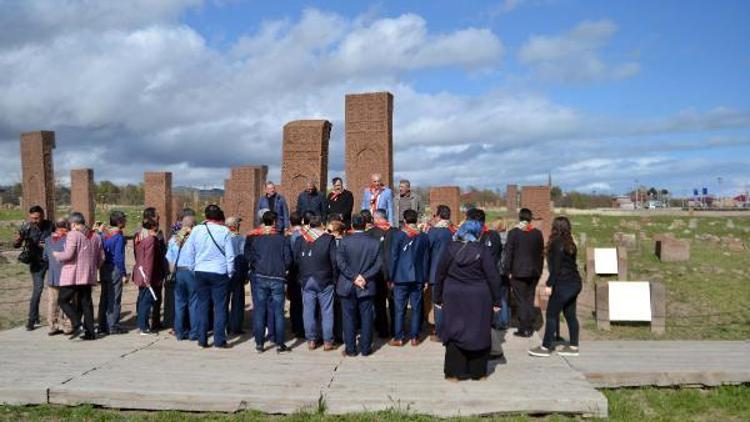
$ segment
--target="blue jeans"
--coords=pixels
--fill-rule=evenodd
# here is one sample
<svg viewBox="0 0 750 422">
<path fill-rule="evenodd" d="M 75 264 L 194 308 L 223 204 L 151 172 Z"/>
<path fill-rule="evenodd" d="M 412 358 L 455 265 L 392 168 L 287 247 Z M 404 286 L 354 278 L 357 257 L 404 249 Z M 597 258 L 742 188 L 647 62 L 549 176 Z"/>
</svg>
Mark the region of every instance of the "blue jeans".
<svg viewBox="0 0 750 422">
<path fill-rule="evenodd" d="M 407 305 L 409 302 L 412 310 L 410 321 L 410 328 L 409 339 L 417 339 L 420 333 L 422 317 L 422 285 L 417 283 L 404 283 L 402 284 L 395 284 L 393 290 L 395 306 L 395 334 L 394 338 L 397 340 L 404 340 L 405 336 L 404 329 Z"/>
<path fill-rule="evenodd" d="M 257 346 L 262 346 L 265 342 L 266 317 L 270 298 L 270 306 L 274 315 L 274 330 L 275 334 L 274 343 L 278 345 L 284 344 L 285 323 L 284 316 L 285 294 L 284 288 L 285 281 L 267 278 L 260 276 L 256 276 L 254 290 L 257 301 L 254 305 L 253 320 L 255 342 Z"/>
<path fill-rule="evenodd" d="M 229 323 L 229 332 L 233 334 L 239 334 L 242 330 L 244 320 L 245 298 L 245 274 L 235 273 L 230 282 L 230 288 L 229 293 L 231 297 L 229 301 L 230 306 Z"/>
<path fill-rule="evenodd" d="M 197 308 L 198 300 L 196 280 L 195 275 L 188 269 L 178 269 L 176 273 L 176 284 L 174 288 L 175 316 L 174 323 L 175 335 L 178 340 L 183 340 L 189 338 L 194 341 L 198 338 L 197 329 Z"/>
<path fill-rule="evenodd" d="M 101 267 L 100 273 L 101 287 L 98 317 L 99 332 L 110 332 L 111 329 L 119 328 L 120 315 L 121 311 L 122 289 L 123 289 L 122 280 L 123 276 L 117 268 L 110 264 L 106 264 Z"/>
<path fill-rule="evenodd" d="M 316 305 L 320 305 L 322 332 L 324 342 L 332 343 L 334 340 L 333 328 L 334 322 L 334 312 L 333 308 L 334 296 L 334 285 L 330 284 L 322 288 L 319 285 L 312 277 L 304 282 L 302 291 L 303 307 L 303 319 L 305 330 L 305 336 L 307 341 L 318 341 L 320 337 L 318 329 L 318 321 L 316 317 Z"/>
<path fill-rule="evenodd" d="M 275 315 L 272 304 L 272 298 L 270 295 L 267 297 L 266 310 L 266 325 L 267 333 L 266 340 L 271 342 L 275 342 Z M 259 302 L 256 296 L 256 290 L 255 286 L 258 285 L 256 276 L 254 274 L 252 277 L 251 290 L 251 295 L 253 302 L 253 322 L 254 320 L 254 315 L 257 310 L 256 304 Z M 253 323 L 253 335 L 254 333 L 254 321 Z"/>
<path fill-rule="evenodd" d="M 359 317 L 361 324 L 361 332 L 359 344 L 359 350 L 364 357 L 372 353 L 372 342 L 374 322 L 374 297 L 358 298 L 353 290 L 350 296 L 341 298 L 343 317 L 343 326 L 345 346 L 345 352 L 349 355 L 356 355 L 357 351 L 356 343 L 357 317 Z"/>
<path fill-rule="evenodd" d="M 207 346 L 207 336 L 209 325 L 209 303 L 213 303 L 213 330 L 214 346 L 223 346 L 226 342 L 227 306 L 227 293 L 229 282 L 229 277 L 225 274 L 196 271 L 195 275 L 198 293 L 198 313 L 197 323 L 198 343 L 202 346 Z"/>
<path fill-rule="evenodd" d="M 148 287 L 139 287 L 136 309 L 137 317 L 137 322 L 139 330 L 143 331 L 147 331 L 150 329 L 149 322 L 149 317 L 151 316 L 152 308 L 155 302 L 153 297 Z"/>
</svg>

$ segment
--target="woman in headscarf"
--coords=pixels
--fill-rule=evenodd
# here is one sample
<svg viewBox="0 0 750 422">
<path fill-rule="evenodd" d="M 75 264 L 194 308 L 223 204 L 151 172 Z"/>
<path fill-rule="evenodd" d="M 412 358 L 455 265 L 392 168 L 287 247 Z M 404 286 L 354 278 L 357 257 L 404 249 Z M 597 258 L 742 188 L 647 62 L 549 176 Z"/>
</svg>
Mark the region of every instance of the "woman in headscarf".
<svg viewBox="0 0 750 422">
<path fill-rule="evenodd" d="M 437 271 L 435 291 L 435 304 L 442 309 L 443 318 L 438 330 L 438 336 L 442 341 L 446 349 L 444 369 L 445 378 L 452 381 L 471 379 L 476 380 L 484 379 L 487 374 L 487 364 L 491 348 L 491 326 L 493 311 L 499 310 L 500 300 L 500 277 L 490 249 L 479 242 L 483 229 L 483 224 L 475 220 L 467 220 L 460 228 L 441 256 Z"/>
</svg>

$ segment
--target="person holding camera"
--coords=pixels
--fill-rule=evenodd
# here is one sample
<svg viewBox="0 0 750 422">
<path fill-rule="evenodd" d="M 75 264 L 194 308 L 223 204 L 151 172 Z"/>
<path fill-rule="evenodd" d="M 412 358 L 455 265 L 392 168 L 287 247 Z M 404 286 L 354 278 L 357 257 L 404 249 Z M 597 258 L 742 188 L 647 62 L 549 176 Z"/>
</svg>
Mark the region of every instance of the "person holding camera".
<svg viewBox="0 0 750 422">
<path fill-rule="evenodd" d="M 20 229 L 14 240 L 13 247 L 18 248 L 23 247 L 19 255 L 18 260 L 23 263 L 28 265 L 32 277 L 33 287 L 26 327 L 27 331 L 31 331 L 35 328 L 35 324 L 39 322 L 39 306 L 44 284 L 45 276 L 47 269 L 47 265 L 43 258 L 44 256 L 44 239 L 51 235 L 53 228 L 52 223 L 46 219 L 44 210 L 41 206 L 35 205 L 30 208 L 28 212 L 27 220 Z"/>
</svg>

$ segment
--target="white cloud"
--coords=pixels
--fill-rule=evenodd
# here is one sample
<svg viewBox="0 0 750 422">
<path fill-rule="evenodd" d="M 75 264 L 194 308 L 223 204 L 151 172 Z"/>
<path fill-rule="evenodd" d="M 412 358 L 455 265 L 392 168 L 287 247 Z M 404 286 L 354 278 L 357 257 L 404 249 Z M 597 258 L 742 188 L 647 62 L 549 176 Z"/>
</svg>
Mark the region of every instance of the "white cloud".
<svg viewBox="0 0 750 422">
<path fill-rule="evenodd" d="M 166 8 L 152 16 L 123 16 L 103 26 L 86 26 L 93 18 L 82 11 L 81 24 L 70 23 L 47 29 L 42 39 L 30 31 L 8 43 L 0 42 L 0 145 L 5 153 L 0 159 L 0 184 L 15 182 L 19 179 L 18 134 L 27 130 L 50 129 L 57 131 L 55 169 L 63 180 L 71 167 L 92 166 L 98 179 L 138 182 L 144 170 L 171 169 L 177 185 L 221 186 L 231 165 L 268 164 L 271 179 L 279 180 L 282 127 L 287 121 L 304 118 L 327 118 L 333 122 L 329 162 L 331 175 L 343 172 L 343 132 L 344 94 L 387 89 L 395 94 L 394 141 L 396 173 L 412 179 L 417 184 L 452 184 L 494 187 L 512 183 L 545 183 L 548 171 L 562 186 L 583 186 L 607 182 L 614 188 L 628 186 L 634 172 L 666 181 L 699 177 L 693 168 L 706 168 L 703 161 L 681 168 L 682 161 L 663 158 L 669 150 L 687 145 L 679 139 L 651 151 L 636 140 L 683 133 L 738 139 L 740 145 L 747 136 L 717 132 L 750 128 L 750 112 L 725 108 L 703 111 L 688 109 L 675 115 L 644 120 L 627 120 L 595 116 L 537 93 L 497 90 L 464 96 L 451 92 L 422 92 L 407 81 L 420 69 L 449 67 L 471 72 L 500 66 L 503 54 L 502 41 L 488 29 L 468 27 L 439 33 L 430 30 L 423 17 L 411 14 L 392 17 L 363 16 L 352 18 L 315 9 L 304 10 L 300 18 L 265 21 L 256 32 L 241 37 L 225 51 L 213 48 L 200 33 L 178 21 L 184 7 L 194 7 L 198 2 L 160 2 Z M 728 175 L 746 173 L 747 160 L 740 156 L 724 162 Z M 579 32 L 601 36 L 614 32 L 604 23 Z M 535 62 L 552 54 L 542 45 L 529 53 Z M 30 10 L 13 9 L 20 21 L 29 22 Z M 640 148 L 644 151 L 639 160 L 622 158 Z M 113 3 L 97 3 L 101 14 L 120 12 L 119 5 L 105 13 L 104 5 Z M 88 2 L 65 2 L 72 11 Z M 50 8 L 42 19 L 52 20 L 57 12 Z M 586 51 L 596 51 L 602 44 L 593 43 Z M 642 159 L 665 160 L 649 164 Z M 690 147 L 702 148 L 695 139 Z M 7 30 L 0 26 L 4 41 Z"/>
<path fill-rule="evenodd" d="M 520 62 L 532 68 L 536 75 L 544 79 L 568 82 L 582 82 L 594 80 L 616 79 L 625 79 L 633 76 L 640 72 L 640 64 L 634 61 L 630 61 L 614 64 L 605 63 L 601 56 L 600 52 L 608 43 L 617 30 L 617 26 L 612 21 L 605 19 L 597 21 L 585 21 L 568 31 L 556 36 L 532 35 L 521 47 L 517 56 Z"/>
</svg>

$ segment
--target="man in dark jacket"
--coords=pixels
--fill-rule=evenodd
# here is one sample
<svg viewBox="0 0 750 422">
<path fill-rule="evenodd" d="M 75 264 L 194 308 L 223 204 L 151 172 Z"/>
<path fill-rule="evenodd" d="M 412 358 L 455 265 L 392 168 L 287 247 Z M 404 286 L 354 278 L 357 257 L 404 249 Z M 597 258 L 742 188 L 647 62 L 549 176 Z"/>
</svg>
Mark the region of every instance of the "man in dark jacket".
<svg viewBox="0 0 750 422">
<path fill-rule="evenodd" d="M 268 180 L 265 187 L 265 194 L 259 198 L 256 208 L 256 215 L 262 217 L 262 210 L 274 211 L 277 215 L 276 229 L 279 233 L 283 233 L 289 226 L 289 208 L 285 197 L 276 191 L 276 187 L 274 183 Z"/>
<path fill-rule="evenodd" d="M 418 217 L 417 212 L 413 210 L 406 210 L 404 214 L 404 225 L 401 230 L 395 233 L 390 247 L 391 261 L 391 277 L 395 306 L 395 336 L 388 344 L 394 346 L 403 346 L 406 340 L 404 329 L 407 303 L 411 305 L 412 312 L 409 336 L 412 346 L 418 345 L 422 318 L 422 290 L 428 286 L 428 256 L 429 241 L 426 234 L 422 233 L 416 225 Z"/>
<path fill-rule="evenodd" d="M 307 183 L 306 189 L 298 195 L 296 212 L 301 216 L 308 212 L 321 216 L 324 221 L 326 209 L 325 204 L 325 198 L 323 193 L 319 192 L 315 184 L 311 179 Z"/>
<path fill-rule="evenodd" d="M 307 215 L 308 226 L 302 228 L 301 236 L 295 241 L 293 257 L 299 273 L 300 284 L 302 287 L 304 328 L 309 350 L 317 348 L 319 341 L 317 326 L 321 325 L 325 352 L 333 350 L 334 334 L 334 292 L 337 273 L 336 258 L 336 243 L 335 238 L 323 230 L 320 215 Z M 320 321 L 316 316 L 317 305 L 320 307 Z"/>
<path fill-rule="evenodd" d="M 445 248 L 451 241 L 457 229 L 451 222 L 451 209 L 445 205 L 438 205 L 435 214 L 433 218 L 433 222 L 427 234 L 429 242 L 429 260 L 430 264 L 429 275 L 429 283 L 430 287 L 425 291 L 424 304 L 424 312 L 428 323 L 434 323 L 430 331 L 430 340 L 437 341 L 436 331 L 441 322 L 442 316 L 442 311 L 440 308 L 433 306 L 432 299 L 434 295 L 435 284 L 438 265 Z M 430 322 L 430 314 L 434 316 Z"/>
<path fill-rule="evenodd" d="M 394 312 L 395 308 L 392 297 L 389 293 L 388 284 L 390 280 L 390 247 L 393 236 L 398 230 L 390 225 L 387 218 L 387 212 L 383 209 L 378 209 L 373 216 L 369 210 L 363 210 L 360 214 L 368 225 L 367 234 L 379 241 L 383 250 L 383 257 L 382 270 L 376 281 L 376 295 L 374 300 L 375 316 L 375 328 L 380 338 L 389 338 L 395 334 L 394 327 Z"/>
<path fill-rule="evenodd" d="M 28 265 L 32 276 L 33 286 L 32 295 L 30 301 L 29 310 L 26 328 L 29 331 L 34 330 L 36 322 L 39 322 L 39 306 L 44 284 L 45 276 L 47 269 L 47 265 L 43 259 L 44 251 L 44 240 L 53 232 L 53 226 L 51 222 L 45 218 L 45 213 L 41 206 L 35 205 L 30 208 L 28 214 L 26 223 L 24 223 L 14 239 L 13 245 L 16 249 L 23 245 L 24 249 L 19 258 L 23 263 Z"/>
<path fill-rule="evenodd" d="M 345 347 L 344 356 L 356 356 L 357 352 L 356 343 L 356 323 L 358 315 L 361 323 L 361 333 L 359 343 L 359 351 L 364 357 L 371 353 L 373 326 L 373 299 L 376 293 L 376 284 L 378 280 L 378 276 L 382 270 L 382 250 L 381 243 L 364 232 L 365 222 L 361 215 L 355 215 L 352 220 L 352 227 L 354 233 L 342 239 L 337 249 L 337 265 L 340 273 L 337 282 L 336 291 L 342 300 Z"/>
<path fill-rule="evenodd" d="M 284 343 L 285 324 L 284 317 L 285 293 L 285 285 L 287 272 L 292 263 L 292 258 L 288 243 L 284 235 L 276 230 L 277 213 L 268 210 L 262 215 L 263 226 L 254 233 L 249 255 L 248 263 L 253 275 L 255 298 L 253 317 L 256 351 L 261 354 L 264 350 L 266 319 L 266 309 L 270 296 L 274 313 L 275 331 L 275 341 L 278 353 L 291 351 Z"/>
<path fill-rule="evenodd" d="M 531 225 L 533 214 L 528 208 L 522 208 L 519 213 L 519 222 L 518 226 L 509 231 L 502 264 L 504 272 L 509 275 L 512 290 L 518 306 L 519 329 L 513 334 L 520 337 L 529 337 L 533 336 L 534 297 L 537 284 L 543 270 L 544 244 L 542 232 Z"/>
<path fill-rule="evenodd" d="M 343 181 L 340 177 L 334 177 L 332 180 L 333 185 L 333 190 L 328 194 L 326 202 L 326 209 L 325 214 L 327 219 L 332 215 L 337 214 L 341 216 L 346 227 L 350 227 L 354 201 L 352 192 L 344 188 Z"/>
</svg>

